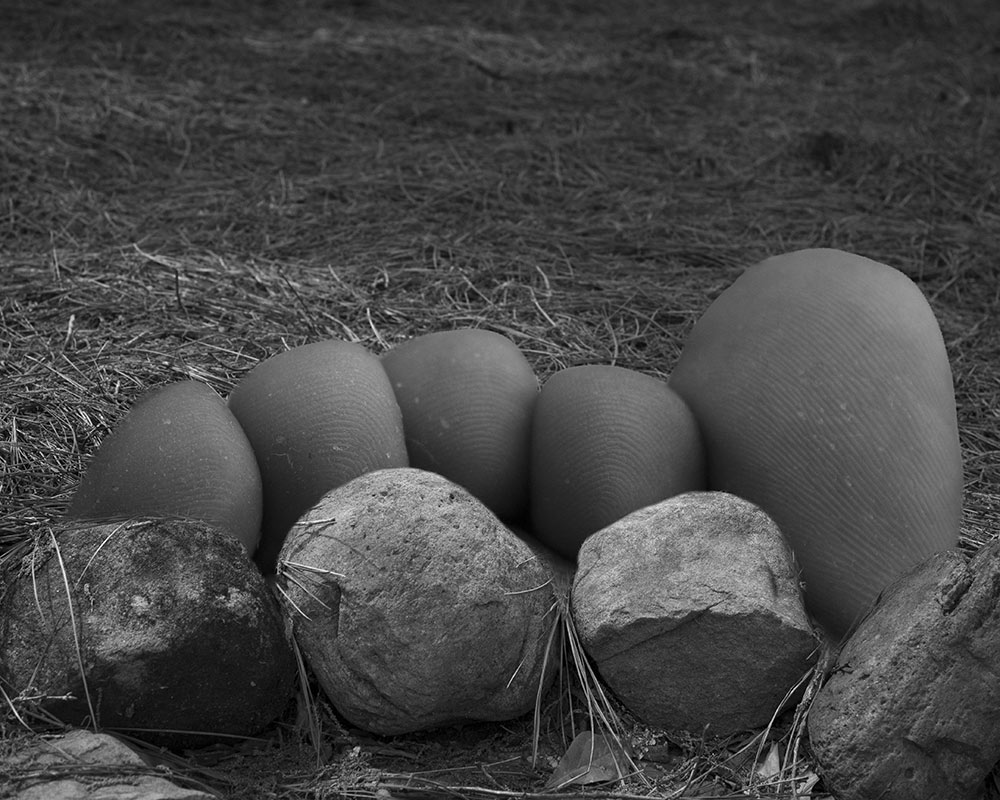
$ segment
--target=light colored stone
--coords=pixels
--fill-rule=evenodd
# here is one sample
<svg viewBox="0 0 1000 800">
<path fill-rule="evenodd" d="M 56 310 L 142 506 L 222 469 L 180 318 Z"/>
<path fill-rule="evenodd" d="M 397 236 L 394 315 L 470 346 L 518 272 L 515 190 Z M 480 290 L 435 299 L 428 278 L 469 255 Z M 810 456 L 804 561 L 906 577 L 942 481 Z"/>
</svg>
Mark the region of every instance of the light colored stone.
<svg viewBox="0 0 1000 800">
<path fill-rule="evenodd" d="M 13 691 L 42 696 L 41 707 L 69 725 L 121 730 L 158 744 L 177 747 L 204 744 L 228 735 L 254 735 L 279 715 L 290 699 L 296 669 L 278 609 L 265 580 L 249 559 L 239 541 L 202 522 L 158 519 L 102 524 L 73 523 L 40 542 L 3 598 L 0 632 L 0 673 Z"/>
<path fill-rule="evenodd" d="M 956 549 L 934 555 L 883 592 L 879 601 L 842 648 L 832 673 L 810 708 L 808 725 L 812 749 L 822 767 L 824 783 L 840 800 L 912 800 L 917 797 L 938 800 L 969 800 L 982 794 L 985 779 L 1000 757 L 1000 541 L 985 546 L 970 562 Z"/>
<path fill-rule="evenodd" d="M 572 594 L 573 619 L 586 651 L 590 654 L 607 684 L 633 713 L 648 724 L 720 736 L 766 724 L 792 688 L 812 665 L 816 641 L 804 608 L 794 560 L 776 525 L 763 511 L 746 501 L 723 492 L 689 492 L 639 510 L 590 536 L 581 547 Z"/>
<path fill-rule="evenodd" d="M 15 738 L 3 744 L 13 751 L 0 758 L 0 775 L 4 775 L 12 794 L 1 794 L 13 800 L 211 800 L 214 795 L 177 785 L 148 765 L 139 754 L 114 737 L 82 730 L 74 730 L 64 735 L 49 737 L 36 736 Z"/>
<path fill-rule="evenodd" d="M 396 734 L 471 720 L 503 720 L 519 716 L 533 708 L 538 690 L 550 680 L 557 654 L 544 664 L 554 613 L 553 568 L 544 555 L 504 527 L 490 511 L 463 488 L 434 473 L 404 467 L 368 473 L 330 492 L 290 530 L 278 561 L 278 585 L 299 646 L 333 705 L 353 724 L 379 734 Z"/>
</svg>

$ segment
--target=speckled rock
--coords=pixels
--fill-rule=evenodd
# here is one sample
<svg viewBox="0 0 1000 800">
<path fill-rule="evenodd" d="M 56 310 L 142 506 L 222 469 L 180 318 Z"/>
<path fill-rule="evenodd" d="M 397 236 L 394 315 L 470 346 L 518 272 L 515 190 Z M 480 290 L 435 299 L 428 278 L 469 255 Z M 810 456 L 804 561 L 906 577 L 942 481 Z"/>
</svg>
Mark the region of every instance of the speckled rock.
<svg viewBox="0 0 1000 800">
<path fill-rule="evenodd" d="M 1000 566 L 1000 541 L 985 546 L 970 562 L 959 550 L 949 550 L 933 556 L 884 591 L 877 605 L 843 646 L 833 671 L 811 706 L 808 726 L 812 748 L 822 768 L 824 784 L 841 800 L 933 798 L 937 800 L 969 800 L 981 796 L 986 777 L 1000 759 Z"/>
<path fill-rule="evenodd" d="M 554 615 L 553 565 L 542 551 L 513 534 L 479 501 L 461 487 L 434 473 L 408 468 L 373 471 L 331 491 L 291 529 L 279 557 L 277 579 L 298 645 L 332 703 L 354 725 L 379 734 L 396 734 L 465 721 L 511 719 L 532 710 L 539 687 L 550 681 L 554 659 L 545 666 L 545 654 Z"/>
<path fill-rule="evenodd" d="M 135 751 L 114 737 L 83 730 L 73 730 L 63 735 L 52 737 L 27 737 L 11 739 L 5 744 L 14 751 L 0 758 L 0 775 L 5 775 L 13 795 L 2 794 L 15 800 L 132 800 L 212 800 L 214 795 L 173 783 L 163 774 L 159 774 Z"/>
<path fill-rule="evenodd" d="M 204 744 L 227 735 L 250 735 L 259 732 L 285 708 L 294 684 L 294 661 L 278 608 L 263 578 L 238 540 L 200 521 L 149 519 L 107 524 L 76 523 L 42 539 L 4 595 L 0 612 L 0 673 L 15 693 L 29 688 L 41 695 L 43 708 L 67 724 L 85 726 L 94 719 L 100 728 L 128 730 L 134 736 L 171 747 Z"/>
<path fill-rule="evenodd" d="M 608 685 L 637 717 L 652 725 L 720 736 L 767 723 L 786 695 L 812 665 L 816 642 L 803 602 L 793 557 L 774 522 L 755 505 L 723 492 L 689 492 L 639 510 L 592 535 L 581 547 L 572 594 L 572 615 L 582 642 Z"/>
</svg>

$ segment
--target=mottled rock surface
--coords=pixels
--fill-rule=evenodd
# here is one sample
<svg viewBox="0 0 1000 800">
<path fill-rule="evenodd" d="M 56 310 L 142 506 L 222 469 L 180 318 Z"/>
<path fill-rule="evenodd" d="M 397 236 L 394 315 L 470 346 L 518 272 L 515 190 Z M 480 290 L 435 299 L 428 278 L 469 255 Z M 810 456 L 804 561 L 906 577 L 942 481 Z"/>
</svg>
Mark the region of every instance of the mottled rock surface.
<svg viewBox="0 0 1000 800">
<path fill-rule="evenodd" d="M 178 746 L 205 744 L 225 735 L 250 735 L 259 732 L 285 708 L 294 685 L 295 667 L 279 610 L 265 582 L 238 540 L 202 522 L 160 519 L 89 525 L 77 522 L 40 541 L 0 603 L 0 674 L 15 693 L 28 689 L 44 697 L 41 706 L 67 724 L 124 730 L 158 744 Z"/>
<path fill-rule="evenodd" d="M 74 730 L 57 737 L 27 737 L 14 739 L 4 744 L 13 752 L 0 756 L 0 772 L 12 794 L 2 796 L 22 800 L 212 800 L 213 795 L 176 784 L 146 763 L 139 754 L 114 737 L 82 730 Z"/>
<path fill-rule="evenodd" d="M 546 556 L 506 529 L 488 509 L 464 489 L 437 474 L 405 467 L 368 473 L 330 492 L 291 529 L 278 560 L 278 583 L 301 650 L 333 704 L 353 724 L 379 734 L 395 734 L 472 720 L 504 720 L 532 710 L 540 683 L 549 681 L 554 660 L 544 667 L 546 645 L 554 619 L 553 569 Z"/>
<path fill-rule="evenodd" d="M 984 547 L 970 563 L 959 550 L 948 550 L 932 557 L 884 591 L 877 605 L 843 646 L 831 676 L 816 697 L 809 714 L 809 733 L 814 753 L 821 764 L 824 782 L 839 800 L 911 800 L 918 798 L 965 800 L 981 796 L 985 779 L 1000 757 L 1000 541 Z"/>
<path fill-rule="evenodd" d="M 689 492 L 639 510 L 590 536 L 581 548 L 572 594 L 573 618 L 585 648 L 597 664 L 602 677 L 629 709 L 647 723 L 667 728 L 722 735 L 766 724 L 785 696 L 812 665 L 816 641 L 804 608 L 794 560 L 775 523 L 755 505 L 722 492 Z"/>
</svg>

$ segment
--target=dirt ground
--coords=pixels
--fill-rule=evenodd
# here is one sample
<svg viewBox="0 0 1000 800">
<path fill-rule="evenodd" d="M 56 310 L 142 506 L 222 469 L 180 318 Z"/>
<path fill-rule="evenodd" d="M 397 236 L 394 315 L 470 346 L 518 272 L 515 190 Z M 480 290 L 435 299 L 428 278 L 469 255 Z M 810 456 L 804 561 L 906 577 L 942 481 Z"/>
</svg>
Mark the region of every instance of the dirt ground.
<svg viewBox="0 0 1000 800">
<path fill-rule="evenodd" d="M 522 0 L 401 2 L 396 0 L 191 0 L 169 4 L 136 0 L 0 0 L 0 550 L 8 558 L 60 515 L 87 459 L 139 394 L 173 380 L 196 377 L 225 395 L 253 363 L 286 347 L 331 336 L 360 342 L 378 352 L 422 331 L 472 325 L 503 332 L 520 345 L 541 378 L 574 363 L 612 363 L 666 377 L 693 322 L 742 269 L 768 255 L 817 245 L 847 249 L 896 266 L 918 282 L 939 319 L 953 368 L 965 467 L 964 547 L 971 552 L 997 536 L 1000 497 L 1000 7 L 990 0 L 845 0 L 824 4 L 807 2 Z M 171 767 L 234 799 L 415 796 L 514 797 L 541 790 L 566 744 L 549 714 L 533 765 L 531 719 L 384 740 L 341 728 L 330 709 L 320 709 L 324 728 L 319 757 L 291 716 L 258 740 L 189 755 Z M 760 732 L 721 743 L 630 725 L 645 775 L 613 789 L 622 797 L 789 796 L 815 768 L 804 745 L 791 780 L 764 780 L 752 763 Z M 790 719 L 767 735 L 791 754 Z M 22 734 L 9 714 L 2 727 L 7 743 Z"/>
</svg>

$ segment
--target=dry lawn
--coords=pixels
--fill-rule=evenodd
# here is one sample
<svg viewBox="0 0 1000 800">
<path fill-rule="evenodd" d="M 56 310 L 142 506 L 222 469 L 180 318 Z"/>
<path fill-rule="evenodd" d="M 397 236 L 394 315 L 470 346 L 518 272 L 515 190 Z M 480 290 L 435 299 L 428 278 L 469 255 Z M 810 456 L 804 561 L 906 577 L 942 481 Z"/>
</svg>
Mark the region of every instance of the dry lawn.
<svg viewBox="0 0 1000 800">
<path fill-rule="evenodd" d="M 899 267 L 919 283 L 940 319 L 954 370 L 966 471 L 965 547 L 971 551 L 997 535 L 1000 498 L 1000 8 L 991 0 L 844 0 L 821 4 L 798 0 L 621 0 L 450 0 L 223 0 L 165 3 L 146 0 L 0 0 L 0 550 L 6 563 L 60 514 L 88 456 L 140 393 L 162 383 L 196 377 L 225 394 L 253 363 L 283 348 L 330 336 L 359 341 L 378 352 L 411 335 L 469 324 L 503 332 L 521 346 L 541 377 L 567 365 L 600 361 L 666 376 L 693 321 L 742 268 L 770 254 L 816 245 L 849 249 Z M 541 760 L 531 766 L 531 720 L 383 740 L 343 730 L 321 704 L 321 767 L 292 716 L 261 739 L 187 756 L 172 767 L 233 798 L 415 797 L 405 784 L 442 797 L 511 797 L 541 789 L 565 744 L 551 713 L 541 735 Z M 719 743 L 632 727 L 644 774 L 616 787 L 618 794 L 657 797 L 791 795 L 795 783 L 753 768 L 761 737 Z M 787 747 L 798 776 L 810 774 L 808 748 L 793 753 L 794 725 L 780 720 L 769 739 Z M 8 714 L 1 738 L 11 745 L 20 727 Z"/>
</svg>

